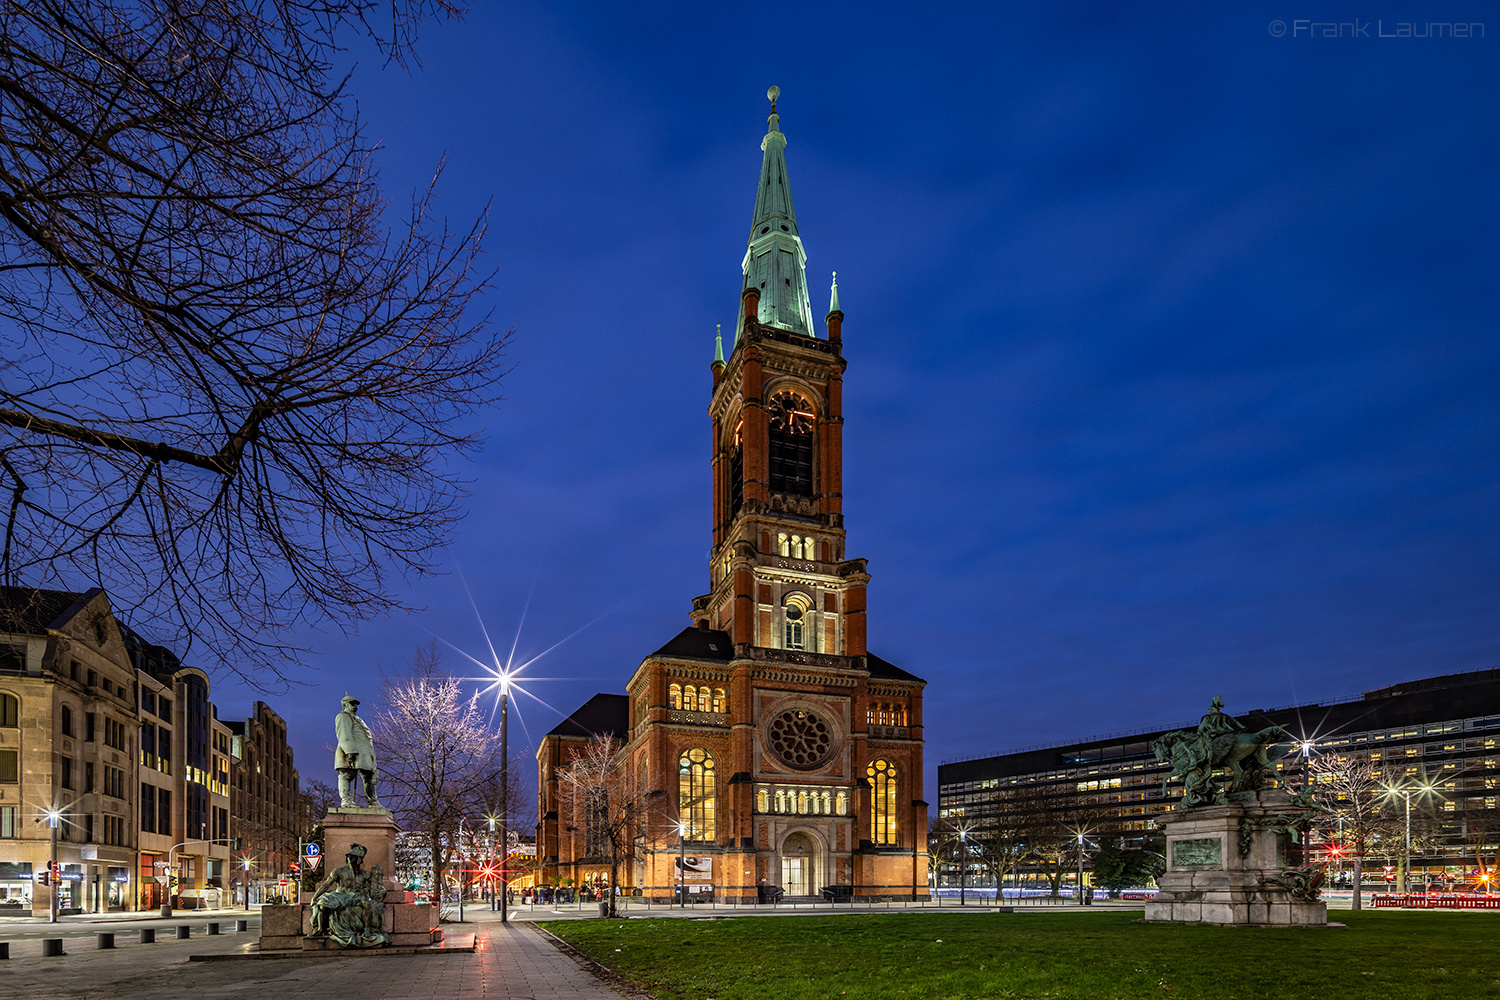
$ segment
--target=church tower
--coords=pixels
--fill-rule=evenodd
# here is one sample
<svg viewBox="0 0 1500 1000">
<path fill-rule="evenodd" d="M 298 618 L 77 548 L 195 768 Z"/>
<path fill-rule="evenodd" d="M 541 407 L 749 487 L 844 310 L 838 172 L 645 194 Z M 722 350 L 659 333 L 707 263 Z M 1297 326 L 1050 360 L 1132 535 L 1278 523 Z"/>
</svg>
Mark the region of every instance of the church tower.
<svg viewBox="0 0 1500 1000">
<path fill-rule="evenodd" d="M 587 803 L 571 799 L 565 774 L 581 740 L 610 733 L 620 745 L 616 796 L 632 795 L 640 804 L 639 831 L 623 883 L 647 896 L 758 900 L 773 898 L 913 898 L 927 896 L 926 802 L 922 800 L 922 698 L 924 681 L 869 652 L 866 645 L 866 562 L 845 556 L 842 459 L 843 318 L 835 281 L 822 331 L 815 327 L 805 273 L 806 259 L 790 187 L 774 86 L 737 310 L 728 357 L 720 333 L 711 365 L 712 529 L 708 593 L 692 600 L 691 625 L 641 662 L 621 695 L 599 694 L 547 735 L 539 749 L 539 858 L 544 876 L 599 884 L 601 840 Z"/>
<path fill-rule="evenodd" d="M 710 571 L 711 592 L 695 603 L 694 617 L 730 634 L 737 650 L 759 647 L 857 657 L 865 655 L 865 560 L 846 560 L 842 505 L 842 315 L 835 282 L 826 319 L 827 338 L 815 336 L 805 273 L 806 256 L 796 221 L 776 101 L 780 90 L 774 88 L 749 240 L 742 267 L 744 278 L 733 347 L 727 363 L 716 344 L 712 403 L 713 539 Z"/>
</svg>

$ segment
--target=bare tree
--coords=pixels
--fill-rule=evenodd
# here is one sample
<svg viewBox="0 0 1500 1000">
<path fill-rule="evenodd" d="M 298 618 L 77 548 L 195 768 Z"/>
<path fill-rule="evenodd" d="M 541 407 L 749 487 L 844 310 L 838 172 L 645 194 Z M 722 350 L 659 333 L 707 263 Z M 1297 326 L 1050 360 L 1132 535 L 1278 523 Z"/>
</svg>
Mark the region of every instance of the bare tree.
<svg viewBox="0 0 1500 1000">
<path fill-rule="evenodd" d="M 440 657 L 434 645 L 416 650 L 409 676 L 387 682 L 383 692 L 384 710 L 377 713 L 375 731 L 380 757 L 382 790 L 407 828 L 421 832 L 428 846 L 435 888 L 441 889 L 445 870 L 459 848 L 463 821 L 484 808 L 482 793 L 498 765 L 495 737 L 475 694 L 464 699 L 458 680 L 442 673 Z"/>
<path fill-rule="evenodd" d="M 628 766 L 623 743 L 607 735 L 597 735 L 571 749 L 568 766 L 560 776 L 567 792 L 576 823 L 581 821 L 585 832 L 585 856 L 608 857 L 610 866 L 608 915 L 616 916 L 616 888 L 619 884 L 619 868 L 635 856 L 638 834 L 647 817 L 649 794 L 639 787 L 634 769 Z"/>
<path fill-rule="evenodd" d="M 434 218 L 431 188 L 394 224 L 354 105 L 333 65 L 339 40 L 363 29 L 391 57 L 404 60 L 417 23 L 430 12 L 455 13 L 446 0 L 272 0 L 188 5 L 172 0 L 0 0 L 0 582 L 64 587 L 105 580 L 115 604 L 182 645 L 199 639 L 209 655 L 255 679 L 278 678 L 293 649 L 279 637 L 293 624 L 319 620 L 342 624 L 402 607 L 388 583 L 389 570 L 426 572 L 461 512 L 462 491 L 448 460 L 476 444 L 461 419 L 493 399 L 502 343 L 471 308 L 489 279 L 474 270 L 484 219 L 455 233 Z"/>
<path fill-rule="evenodd" d="M 1354 867 L 1352 909 L 1362 909 L 1362 878 L 1366 857 L 1382 853 L 1382 845 L 1396 841 L 1401 835 L 1393 826 L 1388 808 L 1387 776 L 1380 764 L 1362 755 L 1326 754 L 1312 760 L 1310 765 L 1316 792 L 1315 801 L 1325 809 L 1324 841 L 1337 844 L 1343 856 L 1351 859 Z"/>
</svg>

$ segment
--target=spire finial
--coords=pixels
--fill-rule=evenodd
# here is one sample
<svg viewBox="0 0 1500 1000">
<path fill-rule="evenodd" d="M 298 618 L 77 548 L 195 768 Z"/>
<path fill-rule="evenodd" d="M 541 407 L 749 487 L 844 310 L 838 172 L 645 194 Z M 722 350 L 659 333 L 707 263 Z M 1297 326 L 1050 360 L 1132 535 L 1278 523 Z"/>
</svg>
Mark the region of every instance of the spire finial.
<svg viewBox="0 0 1500 1000">
<path fill-rule="evenodd" d="M 716 342 L 714 360 L 716 364 L 724 364 L 724 359 L 722 347 L 722 324 L 716 324 Z"/>
<path fill-rule="evenodd" d="M 776 113 L 776 103 L 780 95 L 780 88 L 776 85 L 772 85 L 767 92 L 767 97 L 772 106 L 772 114 Z"/>
<path fill-rule="evenodd" d="M 830 314 L 836 312 L 841 312 L 839 301 L 838 289 L 836 277 L 838 272 L 832 271 L 833 277 L 831 291 L 831 298 L 829 310 Z"/>
</svg>

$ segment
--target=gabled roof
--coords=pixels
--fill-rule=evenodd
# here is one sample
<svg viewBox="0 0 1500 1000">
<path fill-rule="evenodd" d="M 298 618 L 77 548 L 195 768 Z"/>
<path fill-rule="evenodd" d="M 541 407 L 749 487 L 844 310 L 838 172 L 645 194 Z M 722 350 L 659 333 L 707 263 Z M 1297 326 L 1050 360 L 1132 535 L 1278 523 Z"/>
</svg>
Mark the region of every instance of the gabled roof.
<svg viewBox="0 0 1500 1000">
<path fill-rule="evenodd" d="M 601 735 L 627 736 L 629 727 L 629 698 L 621 694 L 598 693 L 577 710 L 552 729 L 547 735 L 588 738 Z"/>
<path fill-rule="evenodd" d="M 733 640 L 726 631 L 706 630 L 691 626 L 686 628 L 661 648 L 654 652 L 650 657 L 678 657 L 727 661 L 733 657 Z"/>
<path fill-rule="evenodd" d="M 873 654 L 867 654 L 867 665 L 871 677 L 912 681 L 926 683 L 923 679 Z"/>
<path fill-rule="evenodd" d="M 60 629 L 100 592 L 100 588 L 93 588 L 84 593 L 24 587 L 0 586 L 0 630 L 25 634 L 42 633 L 49 629 Z"/>
</svg>

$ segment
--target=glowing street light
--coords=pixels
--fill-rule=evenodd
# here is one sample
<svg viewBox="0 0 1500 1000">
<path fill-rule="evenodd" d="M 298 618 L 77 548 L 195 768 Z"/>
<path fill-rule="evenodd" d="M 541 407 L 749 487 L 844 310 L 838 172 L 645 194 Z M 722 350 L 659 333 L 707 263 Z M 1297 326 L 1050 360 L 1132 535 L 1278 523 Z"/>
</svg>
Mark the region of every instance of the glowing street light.
<svg viewBox="0 0 1500 1000">
<path fill-rule="evenodd" d="M 679 857 L 678 888 L 680 909 L 685 909 L 686 890 L 685 869 L 685 837 L 687 830 L 687 825 L 680 821 L 676 824 L 679 835 Z"/>
<path fill-rule="evenodd" d="M 49 899 L 49 923 L 58 923 L 58 866 L 57 862 L 58 832 L 62 819 L 62 811 L 55 807 L 45 809 L 44 814 L 50 829 Z"/>
<path fill-rule="evenodd" d="M 1405 828 L 1403 849 L 1402 894 L 1409 894 L 1410 890 L 1411 807 L 1412 792 L 1430 794 L 1436 791 L 1436 786 L 1428 781 L 1424 781 L 1412 786 L 1399 786 L 1387 785 L 1385 790 L 1387 795 L 1403 797 L 1405 805 Z"/>
</svg>

